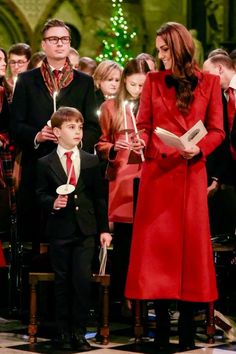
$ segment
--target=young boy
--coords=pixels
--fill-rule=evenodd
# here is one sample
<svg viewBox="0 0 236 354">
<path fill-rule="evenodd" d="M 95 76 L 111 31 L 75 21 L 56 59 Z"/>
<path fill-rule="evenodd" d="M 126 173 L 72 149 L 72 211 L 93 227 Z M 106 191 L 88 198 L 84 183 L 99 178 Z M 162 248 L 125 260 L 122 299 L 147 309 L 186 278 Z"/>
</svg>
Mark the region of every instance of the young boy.
<svg viewBox="0 0 236 354">
<path fill-rule="evenodd" d="M 103 185 L 98 158 L 78 148 L 81 142 L 83 134 L 83 116 L 77 109 L 69 107 L 61 107 L 51 116 L 51 125 L 54 133 L 58 140 L 58 148 L 48 155 L 38 160 L 36 193 L 40 204 L 48 213 L 47 228 L 47 234 L 50 238 L 50 252 L 53 269 L 55 273 L 55 295 L 56 317 L 58 332 L 56 343 L 58 349 L 75 349 L 79 351 L 89 351 L 91 347 L 84 337 L 86 330 L 89 308 L 89 297 L 91 277 L 91 264 L 94 253 L 96 235 L 100 234 L 100 244 L 109 246 L 111 241 L 108 224 L 106 204 L 103 193 Z M 70 171 L 71 177 L 70 184 L 75 184 L 75 191 L 67 195 L 57 195 L 56 190 L 60 185 L 66 184 Z M 66 156 L 68 152 L 72 152 L 71 158 Z"/>
</svg>

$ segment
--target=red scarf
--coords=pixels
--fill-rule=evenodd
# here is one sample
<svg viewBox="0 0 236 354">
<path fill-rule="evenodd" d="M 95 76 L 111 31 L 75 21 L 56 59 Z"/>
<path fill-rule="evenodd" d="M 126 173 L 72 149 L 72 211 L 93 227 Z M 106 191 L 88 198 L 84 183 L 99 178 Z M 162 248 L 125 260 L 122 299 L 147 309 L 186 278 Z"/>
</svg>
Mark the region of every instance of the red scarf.
<svg viewBox="0 0 236 354">
<path fill-rule="evenodd" d="M 51 96 L 52 96 L 55 91 L 59 92 L 61 88 L 67 87 L 71 82 L 73 79 L 73 69 L 71 64 L 68 58 L 67 57 L 64 65 L 62 71 L 59 72 L 59 77 L 58 81 L 56 81 L 53 73 L 49 64 L 48 63 L 47 59 L 46 57 L 43 61 L 40 69 L 45 83 L 49 91 Z"/>
</svg>

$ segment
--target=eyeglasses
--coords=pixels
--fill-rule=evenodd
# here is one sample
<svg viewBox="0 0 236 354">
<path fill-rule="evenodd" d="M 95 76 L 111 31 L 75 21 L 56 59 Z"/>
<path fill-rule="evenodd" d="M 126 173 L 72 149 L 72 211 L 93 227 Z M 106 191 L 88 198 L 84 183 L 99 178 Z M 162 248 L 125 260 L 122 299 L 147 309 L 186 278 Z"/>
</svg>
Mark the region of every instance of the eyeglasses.
<svg viewBox="0 0 236 354">
<path fill-rule="evenodd" d="M 13 65 L 11 66 L 15 65 L 22 66 L 28 62 L 26 59 L 26 61 L 20 60 L 18 61 L 10 60 L 8 61 L 9 65 Z"/>
<path fill-rule="evenodd" d="M 47 41 L 45 40 L 49 41 L 50 44 L 58 44 L 59 40 L 63 43 L 61 44 L 66 44 L 70 43 L 71 39 L 70 36 L 56 37 L 58 36 L 49 36 L 51 37 L 46 37 L 42 40 Z"/>
</svg>

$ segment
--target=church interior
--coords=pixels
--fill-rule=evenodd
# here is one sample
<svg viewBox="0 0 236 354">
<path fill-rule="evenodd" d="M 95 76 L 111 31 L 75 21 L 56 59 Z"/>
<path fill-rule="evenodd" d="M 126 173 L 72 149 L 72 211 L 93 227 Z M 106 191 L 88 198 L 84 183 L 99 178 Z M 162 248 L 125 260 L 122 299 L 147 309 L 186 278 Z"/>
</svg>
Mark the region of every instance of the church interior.
<svg viewBox="0 0 236 354">
<path fill-rule="evenodd" d="M 33 239 L 20 239 L 17 234 L 16 222 L 1 200 L 0 211 L 0 238 L 8 266 L 0 268 L 0 354 L 16 354 L 31 353 L 58 354 L 62 351 L 54 349 L 51 339 L 55 331 L 54 297 L 53 293 L 54 277 L 50 269 L 48 254 L 48 244 L 43 239 L 38 248 L 38 254 L 33 253 L 32 248 Z M 130 30 L 136 33 L 129 49 L 133 56 L 143 53 L 148 53 L 156 57 L 155 38 L 157 29 L 163 22 L 172 21 L 181 23 L 192 31 L 199 56 L 200 67 L 210 51 L 217 48 L 222 48 L 230 52 L 236 48 L 236 0 L 120 0 Z M 40 30 L 47 19 L 58 18 L 62 20 L 70 27 L 72 36 L 71 46 L 77 50 L 80 56 L 96 59 L 101 52 L 103 33 L 109 34 L 109 23 L 112 13 L 112 3 L 117 0 L 0 0 L 0 45 L 6 52 L 13 43 L 26 43 L 31 46 L 33 52 L 40 51 L 41 35 Z M 89 325 L 86 336 L 96 354 L 118 354 L 127 353 L 152 354 L 156 353 L 169 354 L 178 352 L 177 339 L 178 308 L 174 300 L 171 304 L 170 312 L 171 324 L 171 345 L 168 351 L 162 350 L 158 351 L 154 345 L 155 327 L 155 315 L 152 301 L 134 301 L 128 305 L 123 299 L 117 299 L 110 277 L 110 261 L 112 254 L 112 245 L 108 250 L 108 258 L 105 277 L 94 274 L 91 280 L 92 294 Z M 195 312 L 196 339 L 195 354 L 229 354 L 236 351 L 236 250 L 235 227 L 229 224 L 236 216 L 229 216 L 229 211 L 214 210 L 212 218 L 223 224 L 222 231 L 212 235 L 213 255 L 216 270 L 219 299 L 214 303 L 198 304 Z M 76 354 L 76 351 L 63 351 L 67 353 Z"/>
</svg>

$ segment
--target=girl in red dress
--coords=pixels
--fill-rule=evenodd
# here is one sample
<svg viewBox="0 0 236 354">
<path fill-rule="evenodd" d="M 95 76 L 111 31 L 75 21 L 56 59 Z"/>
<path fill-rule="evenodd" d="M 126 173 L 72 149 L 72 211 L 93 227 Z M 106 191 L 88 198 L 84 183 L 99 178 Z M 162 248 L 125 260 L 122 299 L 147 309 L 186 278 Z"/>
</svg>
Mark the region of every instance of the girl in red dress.
<svg viewBox="0 0 236 354">
<path fill-rule="evenodd" d="M 109 164 L 107 176 L 109 180 L 109 219 L 114 225 L 112 272 L 112 295 L 114 295 L 114 300 L 121 301 L 124 297 L 124 290 L 129 259 L 130 247 L 132 231 L 133 215 L 133 188 L 134 178 L 140 177 L 141 167 L 141 160 L 131 161 L 136 163 L 130 163 L 132 140 L 134 129 L 131 113 L 135 116 L 139 105 L 139 99 L 147 73 L 149 68 L 145 60 L 138 60 L 135 59 L 128 61 L 124 68 L 118 93 L 115 98 L 106 100 L 101 106 L 100 123 L 102 134 L 96 147 L 97 152 L 101 159 L 108 160 Z M 128 131 L 124 131 L 127 127 Z"/>
</svg>

